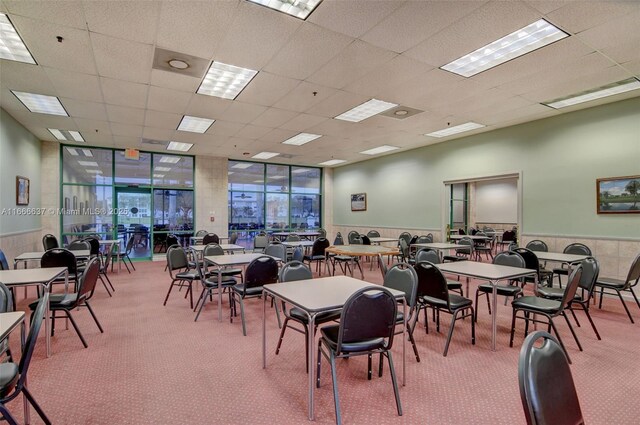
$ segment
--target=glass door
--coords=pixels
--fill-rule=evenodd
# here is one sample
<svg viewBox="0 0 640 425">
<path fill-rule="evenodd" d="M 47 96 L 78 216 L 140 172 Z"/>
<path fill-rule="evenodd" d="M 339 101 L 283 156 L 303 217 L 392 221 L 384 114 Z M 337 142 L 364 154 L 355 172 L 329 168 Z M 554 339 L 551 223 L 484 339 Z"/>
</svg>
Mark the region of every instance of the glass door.
<svg viewBox="0 0 640 425">
<path fill-rule="evenodd" d="M 133 245 L 130 254 L 130 258 L 139 258 L 150 259 L 152 256 L 152 198 L 150 189 L 126 188 L 116 188 L 117 210 L 116 220 L 117 230 L 117 236 L 122 242 L 122 247 L 126 247 L 130 239 L 133 239 Z"/>
<path fill-rule="evenodd" d="M 451 184 L 449 194 L 449 224 L 450 232 L 457 234 L 459 229 L 462 229 L 465 233 L 468 229 L 468 183 L 460 183 L 458 184 Z"/>
</svg>

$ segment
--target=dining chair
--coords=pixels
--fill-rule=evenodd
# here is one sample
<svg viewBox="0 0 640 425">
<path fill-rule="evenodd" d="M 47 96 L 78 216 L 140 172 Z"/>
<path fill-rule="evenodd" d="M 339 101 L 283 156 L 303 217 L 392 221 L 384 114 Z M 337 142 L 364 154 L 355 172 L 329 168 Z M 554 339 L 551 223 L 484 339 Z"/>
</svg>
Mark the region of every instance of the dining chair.
<svg viewBox="0 0 640 425">
<path fill-rule="evenodd" d="M 218 235 L 214 233 L 206 233 L 208 234 L 204 235 L 202 243 L 205 245 L 212 243 L 220 244 L 220 240 Z"/>
<path fill-rule="evenodd" d="M 493 260 L 492 263 L 496 265 L 501 265 L 521 268 L 525 268 L 525 261 L 520 254 L 513 252 L 501 252 L 496 255 Z M 486 296 L 486 300 L 489 314 L 491 315 L 491 303 L 489 297 L 489 295 L 493 293 L 494 286 L 488 283 L 478 285 L 475 296 L 475 304 L 476 308 L 475 313 L 475 321 L 477 322 L 479 307 L 479 294 L 482 293 Z M 517 280 L 515 281 L 511 281 L 509 285 L 496 285 L 497 296 L 500 296 L 516 298 L 522 295 L 522 288 L 517 285 Z"/>
<path fill-rule="evenodd" d="M 219 283 L 217 274 L 210 273 L 208 272 L 206 262 L 194 261 L 194 270 L 197 272 L 198 278 L 202 286 L 202 290 L 200 295 L 195 304 L 194 312 L 197 308 L 197 312 L 194 321 L 197 321 L 208 298 L 212 300 L 214 294 L 217 293 Z M 231 305 L 231 287 L 237 283 L 236 279 L 231 275 L 225 275 L 223 272 L 221 283 L 222 290 L 227 292 L 229 297 L 229 302 Z M 198 253 L 193 248 L 190 248 L 193 256 L 197 259 Z"/>
<path fill-rule="evenodd" d="M 566 246 L 563 251 L 564 254 L 585 255 L 591 256 L 592 254 L 591 249 L 587 246 L 581 243 L 573 243 Z M 553 275 L 557 275 L 558 279 L 559 287 L 562 288 L 562 283 L 561 276 L 568 276 L 569 269 L 566 264 L 562 264 L 560 268 L 553 268 L 552 271 Z"/>
<path fill-rule="evenodd" d="M 47 251 L 51 249 L 57 248 L 61 247 L 60 246 L 57 239 L 54 235 L 50 234 L 47 234 L 43 236 L 42 240 L 44 251 Z"/>
<path fill-rule="evenodd" d="M 420 250 L 416 253 L 415 259 L 415 263 L 427 261 L 433 264 L 440 264 L 441 262 L 439 254 L 434 250 L 425 248 Z M 453 291 L 459 292 L 461 296 L 465 296 L 464 295 L 462 287 L 462 283 L 458 280 L 451 280 L 447 279 L 447 286 L 448 290 Z"/>
<path fill-rule="evenodd" d="M 171 292 L 174 286 L 178 286 L 182 288 L 186 282 L 188 286 L 184 297 L 190 296 L 190 306 L 193 310 L 193 282 L 199 279 L 199 275 L 197 271 L 191 268 L 186 252 L 182 247 L 174 245 L 168 248 L 166 255 L 167 259 L 168 269 L 171 279 L 171 283 L 163 304 L 165 307 Z"/>
<path fill-rule="evenodd" d="M 322 268 L 321 266 L 324 262 L 324 265 L 328 273 L 328 263 L 325 251 L 330 245 L 329 241 L 325 238 L 319 237 L 314 241 L 311 252 L 310 254 L 303 257 L 303 261 L 309 263 L 309 267 L 311 267 L 311 263 L 316 263 L 316 271 L 320 277 L 322 274 Z"/>
<path fill-rule="evenodd" d="M 408 314 L 405 322 L 405 317 L 403 311 L 398 311 L 396 318 L 396 335 L 402 333 L 402 330 L 397 330 L 398 325 L 404 326 L 407 323 L 406 329 L 416 357 L 416 361 L 420 363 L 420 358 L 413 333 L 414 327 L 410 324 L 417 319 L 416 299 L 417 293 L 418 277 L 413 267 L 405 263 L 400 263 L 392 266 L 385 275 L 383 281 L 383 287 L 397 290 L 404 293 L 405 302 L 408 308 Z M 382 361 L 383 357 L 381 355 L 380 360 L 380 369 L 382 369 Z"/>
<path fill-rule="evenodd" d="M 603 295 L 608 292 L 604 291 L 606 290 L 611 294 L 613 290 L 618 296 L 631 322 L 634 323 L 633 318 L 622 296 L 622 292 L 630 292 L 639 308 L 640 308 L 640 303 L 633 289 L 637 285 L 640 280 L 640 254 L 638 254 L 630 267 L 626 279 L 622 280 L 611 278 L 598 278 L 595 286 L 600 288 L 600 295 L 599 308 L 602 308 Z"/>
</svg>

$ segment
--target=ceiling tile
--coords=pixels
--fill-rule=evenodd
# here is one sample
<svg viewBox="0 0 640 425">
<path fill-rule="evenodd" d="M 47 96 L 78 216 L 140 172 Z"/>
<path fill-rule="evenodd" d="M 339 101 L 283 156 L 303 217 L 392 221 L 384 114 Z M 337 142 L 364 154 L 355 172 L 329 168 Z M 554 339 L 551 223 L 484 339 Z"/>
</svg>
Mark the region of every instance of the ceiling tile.
<svg viewBox="0 0 640 425">
<path fill-rule="evenodd" d="M 108 117 L 110 122 L 117 123 L 140 125 L 144 125 L 145 115 L 145 110 L 138 108 L 131 108 L 122 106 L 110 105 L 107 104 L 106 107 Z"/>
<path fill-rule="evenodd" d="M 151 110 L 183 114 L 187 107 L 192 96 L 195 96 L 195 94 L 167 89 L 151 86 L 149 89 L 147 108 Z"/>
<path fill-rule="evenodd" d="M 142 137 L 143 128 L 142 126 L 125 124 L 115 123 L 111 123 L 110 128 L 111 126 L 111 132 L 113 135 L 133 137 Z"/>
<path fill-rule="evenodd" d="M 338 0 L 324 0 L 321 4 L 310 16 L 307 20 L 325 28 L 356 38 L 360 37 L 400 6 L 403 3 L 399 1 L 375 1 L 375 8 L 370 1 L 360 0 L 352 0 L 348 1 Z"/>
<path fill-rule="evenodd" d="M 227 1 L 204 2 L 186 1 L 163 1 L 161 10 L 157 38 L 157 46 L 166 49 L 184 53 L 208 59 L 212 58 L 220 42 L 231 25 L 238 5 L 239 0 L 229 0 Z"/>
<path fill-rule="evenodd" d="M 267 106 L 271 106 L 296 87 L 301 81 L 261 71 L 251 81 L 248 85 L 240 94 L 237 99 L 244 102 Z"/>
<path fill-rule="evenodd" d="M 539 11 L 544 14 L 547 14 L 567 4 L 574 2 L 576 0 L 527 0 L 526 3 L 535 9 Z"/>
<path fill-rule="evenodd" d="M 367 96 L 342 91 L 338 91 L 329 97 L 306 110 L 308 113 L 325 117 L 332 118 L 337 116 L 348 110 L 349 110 L 371 99 Z"/>
<path fill-rule="evenodd" d="M 288 42 L 269 63 L 264 69 L 269 72 L 296 79 L 303 80 L 314 73 L 347 46 L 354 39 L 344 35 L 330 31 L 309 22 L 305 22 Z"/>
<path fill-rule="evenodd" d="M 195 93 L 201 83 L 201 79 L 185 75 L 181 75 L 173 72 L 169 72 L 155 69 L 151 69 L 151 85 L 186 92 Z"/>
<path fill-rule="evenodd" d="M 116 105 L 121 105 L 131 107 L 142 108 L 146 108 L 148 86 L 143 84 L 136 83 L 106 78 L 100 78 L 100 81 L 104 98 L 106 103 Z"/>
<path fill-rule="evenodd" d="M 82 29 L 86 29 L 86 23 L 81 1 L 76 1 L 58 0 L 50 2 L 46 2 L 46 6 L 43 7 L 44 2 L 36 1 L 28 1 L 20 0 L 12 1 L 4 0 L 3 3 L 9 11 L 13 14 L 41 20 L 60 25 Z"/>
<path fill-rule="evenodd" d="M 335 93 L 337 90 L 330 88 L 317 85 L 306 82 L 301 82 L 296 88 L 292 90 L 283 98 L 272 106 L 278 107 L 277 108 L 300 112 L 303 112 Z"/>
<path fill-rule="evenodd" d="M 295 112 L 281 109 L 273 108 L 268 108 L 267 110 L 255 119 L 252 123 L 253 125 L 273 128 L 278 127 L 291 119 L 298 114 Z"/>
<path fill-rule="evenodd" d="M 455 1 L 455 7 L 448 1 L 423 2 L 417 1 L 407 1 L 389 16 L 365 34 L 361 39 L 380 47 L 399 53 L 403 52 L 416 45 L 481 6 L 484 2 L 478 1 Z"/>
<path fill-rule="evenodd" d="M 83 136 L 87 136 L 94 133 L 111 135 L 110 131 L 109 122 L 105 121 L 97 120 L 82 118 L 73 118 L 74 123 L 75 122 L 78 129 L 83 132 Z"/>
<path fill-rule="evenodd" d="M 12 90 L 23 91 L 32 93 L 56 96 L 58 93 L 42 67 L 30 64 L 12 61 L 2 60 L 0 64 L 0 83 L 2 86 Z"/>
<path fill-rule="evenodd" d="M 145 127 L 152 127 L 156 128 L 176 130 L 182 118 L 183 115 L 164 112 L 149 110 L 147 109 L 144 123 Z"/>
<path fill-rule="evenodd" d="M 43 68 L 56 90 L 59 96 L 81 100 L 97 102 L 102 102 L 103 98 L 98 77 L 94 75 L 84 74 L 52 68 Z"/>
<path fill-rule="evenodd" d="M 72 99 L 64 98 L 60 98 L 60 100 L 71 117 L 76 118 L 76 117 L 102 121 L 107 121 L 107 116 L 105 106 L 103 103 L 91 102 Z"/>
<path fill-rule="evenodd" d="M 208 132 L 208 133 L 213 135 L 227 137 L 232 136 L 238 133 L 244 126 L 244 124 L 240 123 L 225 121 L 216 121 L 211 127 Z"/>
<path fill-rule="evenodd" d="M 83 2 L 84 12 L 88 29 L 92 32 L 153 45 L 155 38 L 161 3 L 156 1 L 119 1 L 115 2 L 109 1 L 96 1 L 91 0 Z"/>
<path fill-rule="evenodd" d="M 258 105 L 254 105 L 237 101 L 233 101 L 230 107 L 225 112 L 220 115 L 221 120 L 248 124 L 255 119 L 267 109 L 266 107 Z"/>
<path fill-rule="evenodd" d="M 143 138 L 162 141 L 168 141 L 172 140 L 174 135 L 177 132 L 174 130 L 147 127 L 145 126 L 143 130 Z"/>
<path fill-rule="evenodd" d="M 105 77 L 109 77 L 132 82 L 145 83 L 149 83 L 154 50 L 152 45 L 145 44 L 114 38 L 95 33 L 91 33 L 91 39 L 99 75 Z"/>
<path fill-rule="evenodd" d="M 602 53 L 616 62 L 621 64 L 626 62 L 640 60 L 640 33 L 637 37 L 630 41 L 618 44 L 601 50 Z"/>
<path fill-rule="evenodd" d="M 571 33 L 578 33 L 611 20 L 616 17 L 640 11 L 640 7 L 637 1 L 591 1 L 586 6 L 584 2 L 574 2 L 568 3 L 564 6 L 553 11 L 547 15 L 548 20 L 554 24 Z"/>
<path fill-rule="evenodd" d="M 263 142 L 272 143 L 280 143 L 285 140 L 297 134 L 297 131 L 286 130 L 277 128 L 260 137 L 259 140 Z"/>
<path fill-rule="evenodd" d="M 385 50 L 359 40 L 356 40 L 348 46 L 328 63 L 321 68 L 308 79 L 308 81 L 335 88 L 342 88 L 348 84 L 359 79 L 366 74 L 394 58 L 396 54 L 389 50 Z"/>
<path fill-rule="evenodd" d="M 590 46 L 596 49 L 602 49 L 622 44 L 628 41 L 631 33 L 633 38 L 637 39 L 637 30 L 640 19 L 640 11 L 627 14 L 582 32 L 576 35 L 578 37 Z"/>
<path fill-rule="evenodd" d="M 196 94 L 191 99 L 186 110 L 185 114 L 205 118 L 218 119 L 229 107 L 233 102 L 232 100 L 224 99 L 216 97 Z"/>
<path fill-rule="evenodd" d="M 270 127 L 257 126 L 257 125 L 248 124 L 241 129 L 235 136 L 242 138 L 249 139 L 257 139 L 263 136 L 274 129 Z"/>
<path fill-rule="evenodd" d="M 301 132 L 311 127 L 319 124 L 327 119 L 326 117 L 308 114 L 303 113 L 298 115 L 294 118 L 286 123 L 280 126 L 283 129 L 287 130 L 291 130 Z"/>
</svg>

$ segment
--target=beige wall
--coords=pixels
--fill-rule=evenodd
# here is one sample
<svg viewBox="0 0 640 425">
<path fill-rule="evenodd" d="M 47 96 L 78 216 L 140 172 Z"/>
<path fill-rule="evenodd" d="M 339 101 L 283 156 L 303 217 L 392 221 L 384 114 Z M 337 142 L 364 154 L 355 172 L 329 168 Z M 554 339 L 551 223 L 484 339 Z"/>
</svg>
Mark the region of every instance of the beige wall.
<svg viewBox="0 0 640 425">
<path fill-rule="evenodd" d="M 228 204 L 227 199 L 228 173 L 227 158 L 221 158 L 198 156 L 195 161 L 195 176 L 196 196 L 195 203 L 196 213 L 195 217 L 196 223 L 196 230 L 202 229 L 223 236 L 227 236 L 228 232 Z M 209 221 L 212 216 L 216 219 L 214 222 Z"/>
</svg>

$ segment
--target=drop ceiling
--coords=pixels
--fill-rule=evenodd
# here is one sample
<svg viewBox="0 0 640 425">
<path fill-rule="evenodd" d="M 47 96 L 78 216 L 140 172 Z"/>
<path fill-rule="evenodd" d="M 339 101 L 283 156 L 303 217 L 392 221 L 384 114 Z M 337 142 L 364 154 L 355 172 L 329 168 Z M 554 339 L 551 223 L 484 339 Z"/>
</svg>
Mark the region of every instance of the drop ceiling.
<svg viewBox="0 0 640 425">
<path fill-rule="evenodd" d="M 311 166 L 334 158 L 354 162 L 371 158 L 358 152 L 384 145 L 394 145 L 403 150 L 450 141 L 461 137 L 640 95 L 638 90 L 557 111 L 540 103 L 640 75 L 640 1 L 392 1 L 324 0 L 305 21 L 243 0 L 205 1 L 0 1 L 0 12 L 7 13 L 38 65 L 0 60 L 0 106 L 41 140 L 56 141 L 47 128 L 81 131 L 87 146 L 131 147 L 162 152 L 162 146 L 142 144 L 142 139 L 194 143 L 191 154 L 243 159 L 263 151 L 282 153 L 290 157 L 276 157 L 269 161 Z M 467 79 L 439 67 L 539 19 L 544 18 L 571 36 Z M 195 94 L 207 70 L 197 77 L 152 68 L 157 48 L 254 70 L 259 72 L 235 100 Z M 423 111 L 402 120 L 379 115 L 354 124 L 333 118 L 373 98 Z M 30 113 L 10 90 L 57 96 L 71 116 L 63 117 Z M 216 121 L 204 134 L 176 131 L 184 114 Z M 472 121 L 487 125 L 471 132 L 437 139 L 423 134 Z M 301 132 L 323 135 L 300 147 L 281 143 Z"/>
</svg>

